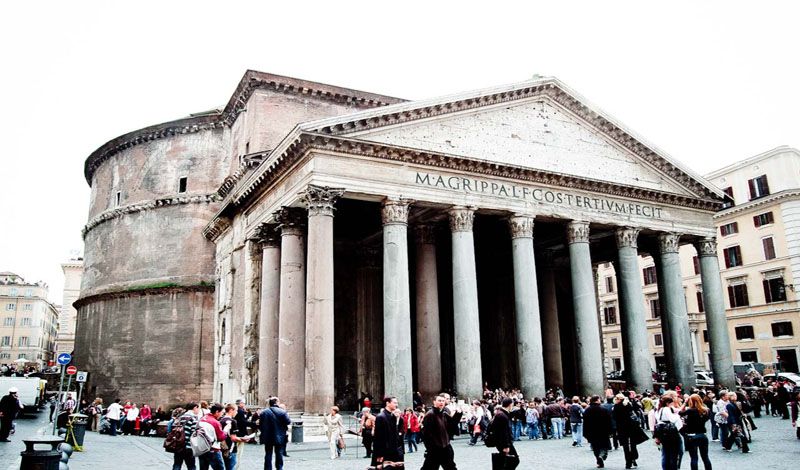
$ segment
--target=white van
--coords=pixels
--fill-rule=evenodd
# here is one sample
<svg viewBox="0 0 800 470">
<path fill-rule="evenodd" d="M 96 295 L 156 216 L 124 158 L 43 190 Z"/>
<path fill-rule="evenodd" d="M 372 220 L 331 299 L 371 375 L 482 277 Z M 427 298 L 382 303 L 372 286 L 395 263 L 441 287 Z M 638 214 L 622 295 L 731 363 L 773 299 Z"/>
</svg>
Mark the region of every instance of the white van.
<svg viewBox="0 0 800 470">
<path fill-rule="evenodd" d="M 15 386 L 18 390 L 18 398 L 24 409 L 24 412 L 37 412 L 42 405 L 44 381 L 37 377 L 0 377 L 0 395 L 6 395 L 9 389 Z"/>
</svg>

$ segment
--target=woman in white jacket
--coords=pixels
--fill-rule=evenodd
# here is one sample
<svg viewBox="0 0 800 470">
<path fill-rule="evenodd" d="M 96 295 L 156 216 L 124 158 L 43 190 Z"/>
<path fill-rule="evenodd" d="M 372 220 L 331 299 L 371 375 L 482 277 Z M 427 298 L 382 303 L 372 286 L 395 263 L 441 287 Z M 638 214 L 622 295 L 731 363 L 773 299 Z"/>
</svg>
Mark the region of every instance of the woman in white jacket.
<svg viewBox="0 0 800 470">
<path fill-rule="evenodd" d="M 655 412 L 656 422 L 656 431 L 654 435 L 658 434 L 659 423 L 672 423 L 675 428 L 674 432 L 665 436 L 656 437 L 656 443 L 661 446 L 662 462 L 662 470 L 678 470 L 681 457 L 683 453 L 682 439 L 679 432 L 683 424 L 676 408 L 678 404 L 670 394 L 666 394 L 661 397 L 658 410 Z"/>
<path fill-rule="evenodd" d="M 342 416 L 339 413 L 339 409 L 336 405 L 331 408 L 331 413 L 324 416 L 324 421 L 326 428 L 326 435 L 328 439 L 330 451 L 330 457 L 332 460 L 340 457 L 342 449 L 339 446 L 340 439 L 343 435 L 344 428 Z"/>
</svg>

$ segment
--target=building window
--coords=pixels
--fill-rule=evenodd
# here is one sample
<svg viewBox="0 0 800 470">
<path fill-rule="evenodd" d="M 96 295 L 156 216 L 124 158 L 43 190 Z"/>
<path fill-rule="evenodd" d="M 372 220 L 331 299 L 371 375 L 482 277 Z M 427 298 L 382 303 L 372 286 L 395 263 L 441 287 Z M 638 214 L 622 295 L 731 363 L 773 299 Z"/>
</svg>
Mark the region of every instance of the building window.
<svg viewBox="0 0 800 470">
<path fill-rule="evenodd" d="M 663 346 L 663 341 L 662 334 L 658 333 L 654 334 L 654 345 L 657 346 Z"/>
<path fill-rule="evenodd" d="M 29 346 L 29 337 L 25 336 L 21 336 L 18 340 L 18 346 L 21 347 L 25 347 Z"/>
<path fill-rule="evenodd" d="M 764 254 L 765 260 L 771 260 L 776 258 L 775 248 L 774 241 L 772 237 L 766 237 L 762 239 L 762 243 Z"/>
<path fill-rule="evenodd" d="M 1 341 L 0 346 L 10 346 L 11 344 L 11 336 L 3 336 L 2 339 L 2 343 Z"/>
<path fill-rule="evenodd" d="M 725 263 L 726 268 L 741 266 L 743 264 L 741 252 L 739 245 L 726 248 L 723 251 Z"/>
<path fill-rule="evenodd" d="M 617 324 L 616 306 L 612 304 L 613 305 L 606 305 L 604 308 L 604 317 L 606 325 L 613 325 Z"/>
<path fill-rule="evenodd" d="M 760 214 L 753 217 L 754 225 L 756 228 L 774 223 L 774 218 L 772 212 L 768 212 L 766 213 Z"/>
<path fill-rule="evenodd" d="M 699 313 L 703 313 L 704 312 L 704 308 L 703 295 L 702 291 L 698 290 L 697 292 L 696 290 L 696 298 L 698 307 L 698 311 Z"/>
<path fill-rule="evenodd" d="M 179 193 L 183 193 L 187 191 L 187 182 L 188 178 L 186 177 L 183 177 L 179 178 L 179 186 L 178 191 Z"/>
<path fill-rule="evenodd" d="M 223 319 L 221 324 L 220 333 L 220 343 L 221 345 L 225 345 L 226 341 L 226 323 L 225 319 Z"/>
<path fill-rule="evenodd" d="M 658 298 L 650 298 L 649 301 L 651 316 L 652 319 L 656 319 L 660 318 L 660 303 Z"/>
<path fill-rule="evenodd" d="M 771 325 L 773 337 L 786 337 L 793 336 L 793 327 L 791 321 L 783 321 L 779 322 L 776 322 Z"/>
<path fill-rule="evenodd" d="M 700 274 L 700 263 L 699 258 L 698 256 L 694 256 L 693 259 L 693 266 L 694 274 L 696 275 Z"/>
<path fill-rule="evenodd" d="M 724 188 L 723 191 L 727 197 L 725 199 L 723 203 L 723 208 L 726 208 L 731 207 L 735 205 L 735 200 L 733 196 L 733 188 L 729 186 L 729 187 Z"/>
<path fill-rule="evenodd" d="M 730 304 L 730 308 L 735 308 L 739 307 L 748 306 L 749 302 L 747 289 L 747 285 L 743 282 L 728 286 L 728 292 Z"/>
<path fill-rule="evenodd" d="M 622 363 L 620 358 L 612 358 L 612 363 L 614 372 L 615 371 L 620 371 L 622 368 Z"/>
<path fill-rule="evenodd" d="M 727 236 L 738 233 L 738 223 L 736 222 L 733 222 L 720 226 L 720 232 L 722 236 Z"/>
<path fill-rule="evenodd" d="M 11 357 L 10 353 L 0 353 L 0 359 L 10 359 Z"/>
<path fill-rule="evenodd" d="M 751 200 L 759 198 L 766 196 L 770 194 L 768 183 L 766 175 L 762 175 L 758 177 L 750 180 L 748 182 L 750 193 L 750 198 Z"/>
<path fill-rule="evenodd" d="M 708 343 L 709 341 L 708 331 L 707 330 L 703 330 L 702 334 L 704 343 Z"/>
<path fill-rule="evenodd" d="M 766 303 L 782 302 L 786 300 L 786 295 L 783 277 L 773 277 L 762 281 Z"/>
<path fill-rule="evenodd" d="M 27 359 L 27 355 L 25 353 L 21 353 L 18 355 L 18 359 Z"/>
<path fill-rule="evenodd" d="M 611 349 L 614 350 L 618 350 L 619 348 L 619 343 L 618 338 L 614 337 L 612 337 L 611 340 Z"/>
<path fill-rule="evenodd" d="M 14 318 L 12 317 L 5 317 L 3 325 L 6 326 L 14 326 Z"/>
<path fill-rule="evenodd" d="M 31 289 L 26 289 L 25 294 L 26 297 L 31 297 L 33 294 L 33 290 Z"/>
<path fill-rule="evenodd" d="M 742 362 L 758 362 L 758 357 L 757 351 L 740 351 L 740 358 Z"/>
<path fill-rule="evenodd" d="M 10 291 L 10 296 L 13 297 L 14 297 L 18 295 L 18 289 L 16 288 L 12 288 Z"/>
<path fill-rule="evenodd" d="M 743 325 L 735 327 L 735 334 L 737 340 L 750 340 L 754 339 L 754 329 L 752 325 Z"/>
<path fill-rule="evenodd" d="M 23 306 L 23 310 L 26 311 L 31 311 L 32 309 L 32 305 L 30 304 L 24 304 Z"/>
<path fill-rule="evenodd" d="M 655 266 L 651 266 L 643 269 L 644 284 L 649 285 L 657 283 L 657 279 L 656 270 Z"/>
<path fill-rule="evenodd" d="M 7 311 L 12 311 L 16 310 L 16 305 L 13 303 L 7 303 L 6 308 Z"/>
<path fill-rule="evenodd" d="M 613 293 L 614 291 L 614 278 L 611 276 L 606 276 L 605 279 L 605 283 L 606 293 Z"/>
<path fill-rule="evenodd" d="M 26 318 L 22 318 L 21 325 L 22 326 L 31 326 L 32 324 L 32 319 L 29 317 L 24 317 Z"/>
</svg>

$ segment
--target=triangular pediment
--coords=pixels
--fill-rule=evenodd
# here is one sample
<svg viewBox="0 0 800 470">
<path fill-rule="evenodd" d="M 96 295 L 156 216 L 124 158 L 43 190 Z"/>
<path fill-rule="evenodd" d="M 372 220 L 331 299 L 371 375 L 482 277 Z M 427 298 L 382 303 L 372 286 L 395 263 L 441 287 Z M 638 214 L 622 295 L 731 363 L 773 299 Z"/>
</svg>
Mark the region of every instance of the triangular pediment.
<svg viewBox="0 0 800 470">
<path fill-rule="evenodd" d="M 403 103 L 356 114 L 304 124 L 301 129 L 434 153 L 445 154 L 530 169 L 687 196 L 715 199 L 720 197 L 719 191 L 697 175 L 641 141 L 608 117 L 589 105 L 555 79 L 546 79 L 437 99 Z"/>
</svg>

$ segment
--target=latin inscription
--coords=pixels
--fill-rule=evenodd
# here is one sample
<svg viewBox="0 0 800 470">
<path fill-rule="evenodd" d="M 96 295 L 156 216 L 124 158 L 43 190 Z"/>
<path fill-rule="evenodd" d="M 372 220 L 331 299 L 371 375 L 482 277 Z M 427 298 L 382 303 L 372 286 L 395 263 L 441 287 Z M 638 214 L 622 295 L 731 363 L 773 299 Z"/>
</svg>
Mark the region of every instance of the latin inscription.
<svg viewBox="0 0 800 470">
<path fill-rule="evenodd" d="M 456 176 L 446 176 L 416 172 L 415 184 L 455 191 L 489 195 L 526 200 L 555 205 L 580 208 L 619 214 L 632 215 L 654 219 L 662 219 L 662 208 L 652 205 L 617 201 L 602 197 L 578 195 L 570 192 L 554 190 L 532 186 L 501 183 L 481 179 Z"/>
</svg>

